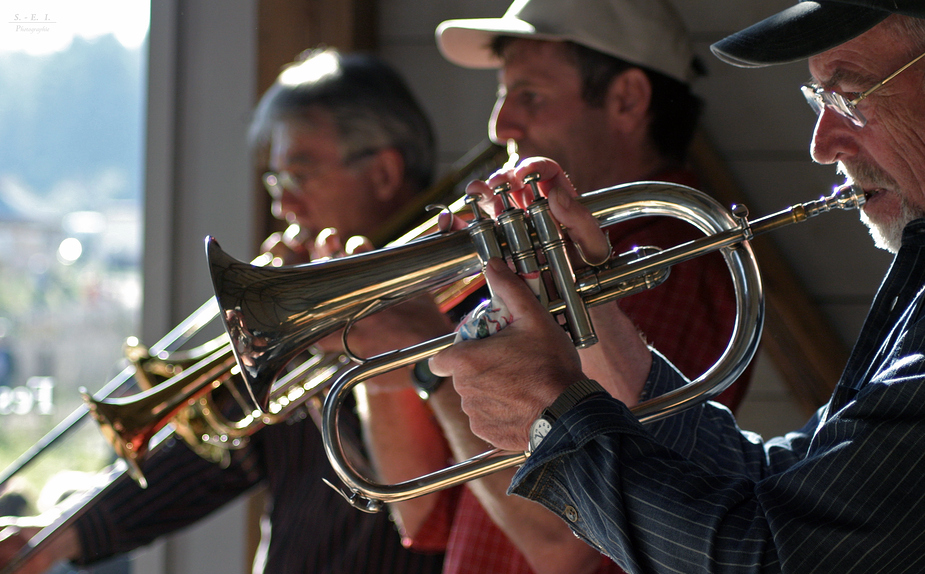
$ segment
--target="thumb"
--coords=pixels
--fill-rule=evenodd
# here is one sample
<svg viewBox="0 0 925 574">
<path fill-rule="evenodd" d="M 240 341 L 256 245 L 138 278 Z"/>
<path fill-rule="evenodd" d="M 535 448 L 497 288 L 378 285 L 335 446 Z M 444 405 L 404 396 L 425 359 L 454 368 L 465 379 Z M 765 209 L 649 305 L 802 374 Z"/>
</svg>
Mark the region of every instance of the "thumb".
<svg viewBox="0 0 925 574">
<path fill-rule="evenodd" d="M 485 277 L 493 296 L 499 298 L 507 307 L 515 322 L 519 319 L 546 321 L 555 323 L 554 319 L 539 302 L 535 294 L 523 279 L 509 268 L 504 260 L 497 258 L 492 258 L 488 262 L 485 272 Z"/>
<path fill-rule="evenodd" d="M 343 250 L 342 238 L 337 230 L 332 227 L 323 229 L 316 237 L 314 244 L 314 254 L 313 259 L 332 258 L 341 255 Z"/>
</svg>

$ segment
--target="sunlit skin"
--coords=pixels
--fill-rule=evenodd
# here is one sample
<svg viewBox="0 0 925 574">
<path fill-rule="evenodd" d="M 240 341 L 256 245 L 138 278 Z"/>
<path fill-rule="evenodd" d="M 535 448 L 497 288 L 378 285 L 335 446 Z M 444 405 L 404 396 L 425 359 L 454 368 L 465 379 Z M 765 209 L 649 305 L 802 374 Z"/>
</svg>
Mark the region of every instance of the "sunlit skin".
<svg viewBox="0 0 925 574">
<path fill-rule="evenodd" d="M 895 251 L 898 247 L 902 229 L 911 220 L 925 215 L 925 109 L 922 103 L 925 66 L 917 63 L 859 103 L 858 108 L 868 119 L 866 127 L 857 128 L 847 119 L 828 109 L 824 110 L 817 120 L 811 146 L 811 155 L 816 162 L 824 164 L 838 163 L 840 170 L 863 188 L 868 199 L 863 209 L 865 223 L 872 227 L 872 233 L 880 246 Z M 888 33 L 888 26 L 895 25 L 895 15 L 882 24 L 846 43 L 809 59 L 809 69 L 814 81 L 821 86 L 845 94 L 865 91 L 921 53 L 922 47 L 900 43 Z"/>
<path fill-rule="evenodd" d="M 591 191 L 623 182 L 638 180 L 666 167 L 647 141 L 648 109 L 651 87 L 641 70 L 635 69 L 622 73 L 613 83 L 605 103 L 602 107 L 592 107 L 582 99 L 580 74 L 563 43 L 519 39 L 511 42 L 504 50 L 502 67 L 499 71 L 499 92 L 489 123 L 490 135 L 495 142 L 517 141 L 520 157 L 542 156 L 557 160 L 580 192 Z"/>
</svg>

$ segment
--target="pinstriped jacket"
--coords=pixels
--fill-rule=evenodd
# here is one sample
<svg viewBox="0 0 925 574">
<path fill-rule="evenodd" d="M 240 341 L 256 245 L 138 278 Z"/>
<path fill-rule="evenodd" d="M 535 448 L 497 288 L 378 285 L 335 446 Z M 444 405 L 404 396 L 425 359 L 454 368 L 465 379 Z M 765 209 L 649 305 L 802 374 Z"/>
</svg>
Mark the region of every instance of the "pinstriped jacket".
<svg viewBox="0 0 925 574">
<path fill-rule="evenodd" d="M 802 429 L 770 440 L 739 430 L 729 410 L 709 402 L 643 428 L 620 402 L 604 396 L 588 398 L 564 415 L 514 478 L 511 491 L 546 505 L 569 523 L 577 535 L 618 561 L 629 572 L 826 572 L 925 572 L 925 453 L 925 220 L 915 220 L 904 230 L 903 244 L 881 286 L 833 396 Z M 656 356 L 645 392 L 653 397 L 686 382 L 666 360 Z"/>
</svg>

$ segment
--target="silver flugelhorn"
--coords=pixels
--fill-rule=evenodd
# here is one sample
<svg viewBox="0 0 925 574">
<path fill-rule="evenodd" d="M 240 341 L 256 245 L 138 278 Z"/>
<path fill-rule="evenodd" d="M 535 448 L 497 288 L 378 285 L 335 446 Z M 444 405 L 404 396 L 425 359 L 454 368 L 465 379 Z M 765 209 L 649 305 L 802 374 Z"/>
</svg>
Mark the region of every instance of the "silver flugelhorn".
<svg viewBox="0 0 925 574">
<path fill-rule="evenodd" d="M 586 307 L 635 293 L 661 283 L 670 266 L 717 250 L 722 253 L 732 276 L 737 298 L 737 316 L 730 341 L 718 362 L 687 386 L 637 406 L 634 411 L 643 423 L 660 419 L 716 396 L 737 378 L 754 355 L 763 325 L 763 298 L 760 276 L 749 242 L 753 236 L 838 208 L 855 209 L 865 198 L 850 186 L 841 186 L 831 195 L 750 222 L 743 206 L 727 210 L 707 195 L 689 187 L 659 182 L 638 182 L 587 194 L 580 199 L 604 226 L 642 216 L 667 216 L 682 219 L 702 231 L 705 237 L 671 248 L 621 256 L 609 264 L 575 273 L 561 231 L 548 214 L 548 205 L 542 197 L 526 210 L 506 209 L 496 220 L 476 216 L 466 230 L 430 235 L 410 244 L 324 263 L 264 270 L 233 260 L 210 239 L 208 252 L 221 313 L 246 381 L 254 387 L 256 396 L 275 379 L 287 362 L 308 344 L 371 313 L 437 287 L 479 273 L 488 257 L 506 256 L 521 273 L 538 270 L 551 276 L 556 290 L 540 295 L 551 312 L 563 315 L 576 346 L 592 344 L 596 340 Z M 453 334 L 369 359 L 337 379 L 325 400 L 322 429 L 325 446 L 333 467 L 348 487 L 345 497 L 356 507 L 374 513 L 385 504 L 414 498 L 523 463 L 527 454 L 493 450 L 427 476 L 393 485 L 376 484 L 350 466 L 341 444 L 337 417 L 349 391 L 362 381 L 382 373 L 421 360 L 452 344 Z"/>
</svg>

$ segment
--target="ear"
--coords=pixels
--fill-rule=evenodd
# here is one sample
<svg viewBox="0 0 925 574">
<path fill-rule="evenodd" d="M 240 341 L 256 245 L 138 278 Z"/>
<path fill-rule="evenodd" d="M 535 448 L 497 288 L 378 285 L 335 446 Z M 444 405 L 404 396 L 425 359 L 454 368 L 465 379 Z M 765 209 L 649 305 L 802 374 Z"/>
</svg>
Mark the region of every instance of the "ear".
<svg viewBox="0 0 925 574">
<path fill-rule="evenodd" d="M 630 68 L 617 76 L 612 80 L 608 90 L 605 103 L 608 119 L 612 126 L 621 133 L 630 133 L 647 125 L 648 117 L 652 94 L 652 86 L 646 74 L 640 68 Z"/>
<path fill-rule="evenodd" d="M 376 198 L 384 202 L 392 200 L 404 185 L 404 160 L 400 152 L 395 147 L 388 147 L 380 150 L 371 159 L 367 174 L 375 190 Z"/>
</svg>

